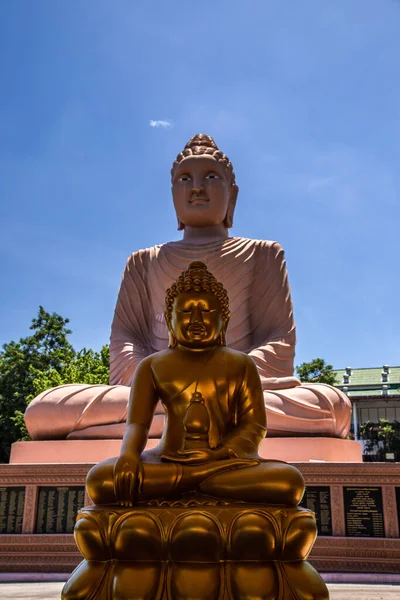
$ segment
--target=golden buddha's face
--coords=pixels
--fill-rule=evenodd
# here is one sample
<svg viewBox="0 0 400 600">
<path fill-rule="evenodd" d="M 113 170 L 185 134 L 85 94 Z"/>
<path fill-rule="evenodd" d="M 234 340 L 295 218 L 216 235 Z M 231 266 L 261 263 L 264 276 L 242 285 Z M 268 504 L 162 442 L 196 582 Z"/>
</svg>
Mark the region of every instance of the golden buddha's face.
<svg viewBox="0 0 400 600">
<path fill-rule="evenodd" d="M 226 167 L 212 156 L 204 155 L 190 156 L 182 160 L 174 169 L 172 183 L 172 191 L 174 204 L 178 219 L 184 226 L 203 227 L 224 223 L 231 203 L 236 201 L 237 188 L 231 184 Z"/>
<path fill-rule="evenodd" d="M 170 326 L 178 344 L 186 348 L 199 349 L 204 349 L 216 345 L 224 325 L 219 300 L 214 294 L 202 292 L 198 293 L 194 292 L 182 292 L 175 298 L 172 310 Z"/>
</svg>

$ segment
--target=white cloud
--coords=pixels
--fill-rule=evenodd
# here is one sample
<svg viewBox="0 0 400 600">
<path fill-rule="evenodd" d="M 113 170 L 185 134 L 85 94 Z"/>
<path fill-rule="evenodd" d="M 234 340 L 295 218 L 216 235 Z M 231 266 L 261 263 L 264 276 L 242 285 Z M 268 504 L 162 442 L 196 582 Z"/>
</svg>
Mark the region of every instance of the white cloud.
<svg viewBox="0 0 400 600">
<path fill-rule="evenodd" d="M 154 128 L 157 127 L 168 128 L 172 127 L 172 121 L 168 120 L 150 120 L 149 125 Z"/>
</svg>

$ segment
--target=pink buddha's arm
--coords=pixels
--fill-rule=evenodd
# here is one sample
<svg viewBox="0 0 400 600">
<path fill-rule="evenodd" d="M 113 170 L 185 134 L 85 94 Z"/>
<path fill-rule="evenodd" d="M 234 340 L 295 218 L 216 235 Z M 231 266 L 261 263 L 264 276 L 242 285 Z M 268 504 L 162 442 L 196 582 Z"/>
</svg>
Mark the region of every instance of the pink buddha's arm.
<svg viewBox="0 0 400 600">
<path fill-rule="evenodd" d="M 150 334 L 149 329 L 149 312 L 150 300 L 148 296 L 146 281 L 145 254 L 142 250 L 132 254 L 127 263 L 122 280 L 115 309 L 110 338 L 110 384 L 131 385 L 132 379 L 139 362 L 152 352 L 149 345 Z"/>
<path fill-rule="evenodd" d="M 255 365 L 251 359 L 247 359 L 246 363 L 245 374 L 238 394 L 237 405 L 237 423 L 233 428 L 225 437 L 222 442 L 223 446 L 239 458 L 251 458 L 257 456 L 258 448 L 266 433 L 266 416 L 262 388 L 260 382 L 260 378 Z"/>
<path fill-rule="evenodd" d="M 294 387 L 300 384 L 299 380 L 293 376 L 293 367 L 296 337 L 293 310 L 283 249 L 278 242 L 265 242 L 260 244 L 258 250 L 257 271 L 254 275 L 250 301 L 250 307 L 251 321 L 254 326 L 252 330 L 253 346 L 249 354 L 256 364 L 261 378 L 263 389 L 278 389 Z"/>
</svg>

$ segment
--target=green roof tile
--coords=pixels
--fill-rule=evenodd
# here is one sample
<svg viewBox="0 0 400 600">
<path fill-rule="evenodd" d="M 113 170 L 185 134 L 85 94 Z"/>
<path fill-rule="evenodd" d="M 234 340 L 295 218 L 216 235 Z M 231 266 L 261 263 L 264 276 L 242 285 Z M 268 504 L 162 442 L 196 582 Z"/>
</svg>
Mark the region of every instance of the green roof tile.
<svg viewBox="0 0 400 600">
<path fill-rule="evenodd" d="M 349 383 L 343 384 L 343 376 L 346 372 L 345 369 L 335 370 L 334 371 L 336 378 L 336 385 L 341 386 L 346 385 L 350 390 L 352 386 L 374 385 L 380 388 L 385 383 L 389 385 L 398 384 L 400 385 L 400 366 L 390 367 L 389 365 L 388 382 L 382 382 L 382 377 L 383 365 L 382 367 L 372 368 L 368 368 L 352 369 L 349 379 Z"/>
</svg>

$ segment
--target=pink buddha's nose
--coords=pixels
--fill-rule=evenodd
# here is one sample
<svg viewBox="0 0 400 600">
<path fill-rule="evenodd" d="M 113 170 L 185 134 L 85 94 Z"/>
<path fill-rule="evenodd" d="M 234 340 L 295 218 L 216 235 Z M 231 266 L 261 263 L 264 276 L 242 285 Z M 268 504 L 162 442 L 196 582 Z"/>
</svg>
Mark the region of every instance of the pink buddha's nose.
<svg viewBox="0 0 400 600">
<path fill-rule="evenodd" d="M 197 174 L 193 177 L 192 182 L 192 194 L 197 194 L 204 193 L 204 179 L 202 175 L 198 174 Z"/>
</svg>

